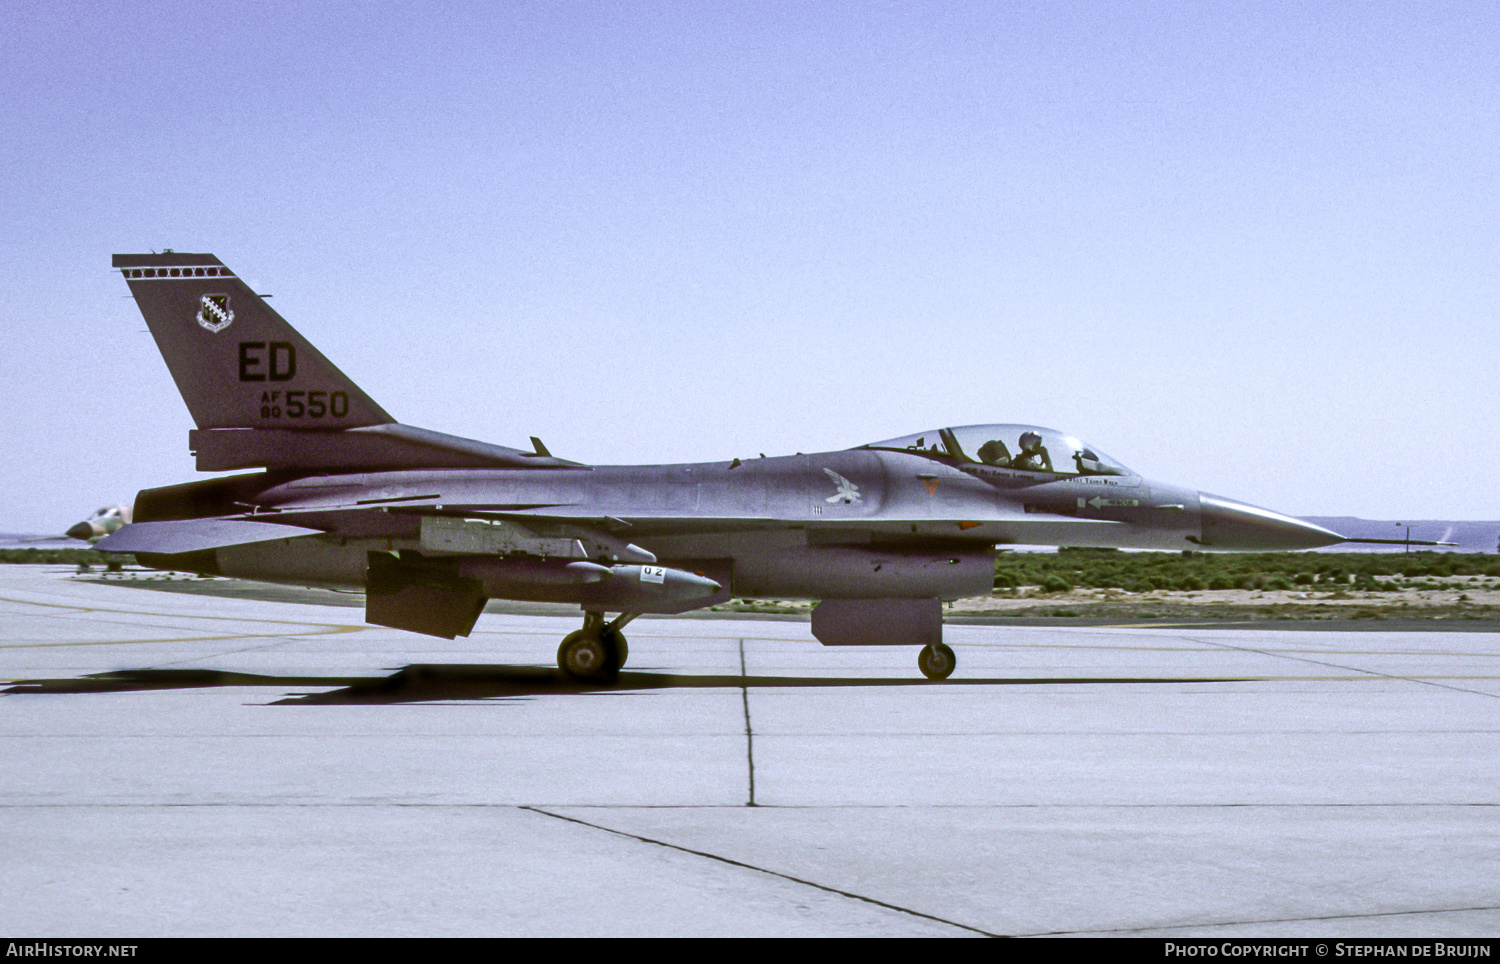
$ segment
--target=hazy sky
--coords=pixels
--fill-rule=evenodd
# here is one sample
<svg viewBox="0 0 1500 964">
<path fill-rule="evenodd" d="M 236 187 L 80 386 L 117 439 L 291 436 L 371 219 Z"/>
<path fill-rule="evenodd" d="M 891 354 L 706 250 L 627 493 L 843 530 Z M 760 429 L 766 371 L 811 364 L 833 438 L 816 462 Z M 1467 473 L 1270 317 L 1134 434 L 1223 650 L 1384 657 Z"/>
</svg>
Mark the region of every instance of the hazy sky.
<svg viewBox="0 0 1500 964">
<path fill-rule="evenodd" d="M 957 423 L 1032 422 L 1072 431 L 1144 474 L 1299 514 L 1494 519 L 1500 285 L 1500 8 L 1492 3 L 903 3 L 63 4 L 0 1 L 0 333 L 0 531 L 57 532 L 100 505 L 195 476 L 186 443 L 191 421 L 109 255 L 169 248 L 217 254 L 401 422 L 523 448 L 537 434 L 557 455 L 587 462 L 671 462 L 823 451 Z"/>
</svg>

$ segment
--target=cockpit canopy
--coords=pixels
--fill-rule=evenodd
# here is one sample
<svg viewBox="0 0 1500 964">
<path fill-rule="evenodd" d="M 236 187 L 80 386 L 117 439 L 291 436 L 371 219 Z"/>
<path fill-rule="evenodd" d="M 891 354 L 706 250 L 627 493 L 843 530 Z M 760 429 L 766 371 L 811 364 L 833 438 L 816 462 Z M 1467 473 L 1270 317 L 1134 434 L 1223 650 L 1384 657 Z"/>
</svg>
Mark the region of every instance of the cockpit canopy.
<svg viewBox="0 0 1500 964">
<path fill-rule="evenodd" d="M 939 429 L 866 445 L 867 449 L 896 450 L 961 464 L 979 464 L 1059 475 L 1099 475 L 1136 476 L 1134 472 L 1094 447 L 1056 430 L 1022 424 L 988 424 Z"/>
</svg>

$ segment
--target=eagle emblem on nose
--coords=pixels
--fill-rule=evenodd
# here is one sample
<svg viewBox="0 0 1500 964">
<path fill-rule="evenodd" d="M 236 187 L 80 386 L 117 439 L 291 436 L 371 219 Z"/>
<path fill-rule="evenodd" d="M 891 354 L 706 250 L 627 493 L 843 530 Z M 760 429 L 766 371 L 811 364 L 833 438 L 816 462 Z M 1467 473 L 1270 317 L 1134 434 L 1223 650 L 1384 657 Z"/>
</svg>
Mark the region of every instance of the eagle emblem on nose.
<svg viewBox="0 0 1500 964">
<path fill-rule="evenodd" d="M 824 468 L 823 470 L 837 487 L 837 491 L 835 495 L 828 497 L 825 501 L 832 504 L 841 502 L 848 503 L 859 503 L 862 499 L 857 485 L 848 479 L 830 469 Z"/>
</svg>

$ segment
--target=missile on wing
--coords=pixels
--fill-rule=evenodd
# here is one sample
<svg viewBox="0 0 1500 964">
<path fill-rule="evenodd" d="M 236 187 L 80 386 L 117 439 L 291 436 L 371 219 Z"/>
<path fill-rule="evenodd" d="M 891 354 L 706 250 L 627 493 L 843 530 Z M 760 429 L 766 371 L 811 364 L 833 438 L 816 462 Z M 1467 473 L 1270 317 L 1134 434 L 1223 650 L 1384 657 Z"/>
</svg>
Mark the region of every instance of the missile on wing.
<svg viewBox="0 0 1500 964">
<path fill-rule="evenodd" d="M 638 564 L 620 564 L 607 567 L 594 562 L 524 557 L 469 557 L 459 560 L 456 571 L 461 577 L 477 579 L 490 598 L 501 598 L 572 603 L 611 611 L 678 612 L 704 605 L 702 601 L 720 592 L 723 586 L 705 576 L 675 568 Z"/>
<path fill-rule="evenodd" d="M 469 556 L 442 558 L 369 552 L 366 588 L 368 621 L 375 624 L 427 632 L 449 638 L 468 635 L 489 598 L 577 604 L 588 610 L 630 613 L 675 613 L 699 608 L 724 591 L 721 584 L 705 576 L 675 568 L 636 564 L 603 565 L 583 560 L 529 556 Z"/>
</svg>

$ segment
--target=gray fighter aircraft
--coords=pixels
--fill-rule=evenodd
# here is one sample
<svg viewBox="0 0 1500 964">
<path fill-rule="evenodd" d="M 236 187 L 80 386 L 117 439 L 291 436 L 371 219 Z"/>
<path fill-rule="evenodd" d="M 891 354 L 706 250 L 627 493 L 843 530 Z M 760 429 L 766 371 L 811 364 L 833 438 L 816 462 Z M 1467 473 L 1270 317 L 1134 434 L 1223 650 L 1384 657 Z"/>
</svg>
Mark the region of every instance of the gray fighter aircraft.
<svg viewBox="0 0 1500 964">
<path fill-rule="evenodd" d="M 65 537 L 96 543 L 130 522 L 132 517 L 132 507 L 124 504 L 100 507 L 90 517 L 71 526 L 65 533 Z"/>
<path fill-rule="evenodd" d="M 469 634 L 488 598 L 576 603 L 584 625 L 560 642 L 558 666 L 576 679 L 611 680 L 628 657 L 623 626 L 641 614 L 683 612 L 737 598 L 816 599 L 811 632 L 822 644 L 917 645 L 919 668 L 930 679 L 946 678 L 956 666 L 953 651 L 942 642 L 942 601 L 991 593 L 997 544 L 1224 550 L 1298 550 L 1346 541 L 1337 533 L 1276 512 L 1143 477 L 1074 436 L 1035 426 L 1004 424 L 938 428 L 836 452 L 679 465 L 592 466 L 557 458 L 535 437 L 528 452 L 398 424 L 213 255 L 170 252 L 114 256 L 198 427 L 189 434 L 199 471 L 259 470 L 139 492 L 133 521 L 96 545 L 104 553 L 133 553 L 144 566 L 273 582 L 365 590 L 367 622 L 447 638 Z"/>
<path fill-rule="evenodd" d="M 31 538 L 19 540 L 24 543 L 58 542 L 73 539 L 89 542 L 91 546 L 130 522 L 132 514 L 132 506 L 121 504 L 101 507 L 87 518 L 71 526 L 61 535 Z"/>
</svg>

